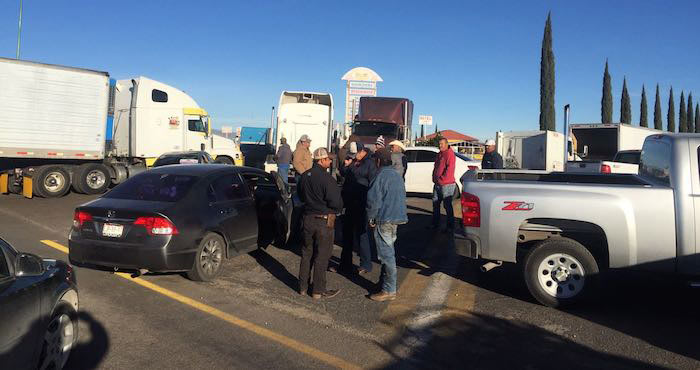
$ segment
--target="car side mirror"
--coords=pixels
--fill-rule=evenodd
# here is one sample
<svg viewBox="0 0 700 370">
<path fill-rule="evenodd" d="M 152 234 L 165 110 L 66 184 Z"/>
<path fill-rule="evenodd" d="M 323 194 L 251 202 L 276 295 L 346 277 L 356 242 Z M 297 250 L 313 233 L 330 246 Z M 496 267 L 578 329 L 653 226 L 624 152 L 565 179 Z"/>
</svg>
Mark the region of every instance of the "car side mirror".
<svg viewBox="0 0 700 370">
<path fill-rule="evenodd" d="M 44 269 L 43 260 L 39 257 L 35 255 L 26 253 L 21 253 L 23 254 L 18 255 L 15 261 L 15 275 L 19 277 L 35 276 L 39 276 L 44 273 Z"/>
</svg>

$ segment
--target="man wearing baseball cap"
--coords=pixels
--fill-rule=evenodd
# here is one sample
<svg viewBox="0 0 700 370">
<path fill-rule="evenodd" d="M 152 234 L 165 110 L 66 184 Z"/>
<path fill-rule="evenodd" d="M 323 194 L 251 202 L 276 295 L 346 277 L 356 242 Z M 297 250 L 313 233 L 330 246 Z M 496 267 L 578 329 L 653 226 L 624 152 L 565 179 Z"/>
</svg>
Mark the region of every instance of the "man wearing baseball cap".
<svg viewBox="0 0 700 370">
<path fill-rule="evenodd" d="M 501 155 L 495 151 L 496 148 L 494 139 L 488 139 L 485 144 L 486 148 L 486 152 L 482 159 L 482 169 L 503 169 L 503 160 Z"/>
<path fill-rule="evenodd" d="M 300 174 L 301 175 L 312 167 L 312 158 L 311 153 L 309 149 L 311 142 L 311 140 L 308 135 L 304 134 L 300 138 L 293 153 L 292 165 L 297 174 L 296 179 L 298 183 L 299 179 Z"/>
<path fill-rule="evenodd" d="M 338 294 L 339 290 L 327 290 L 326 285 L 326 272 L 333 247 L 336 215 L 342 211 L 343 207 L 339 186 L 327 170 L 331 166 L 332 161 L 326 148 L 317 148 L 313 154 L 314 163 L 311 168 L 302 175 L 298 187 L 300 200 L 304 203 L 302 255 L 299 272 L 299 294 L 307 294 L 313 259 L 313 274 L 312 297 L 316 299 L 333 297 Z"/>
<path fill-rule="evenodd" d="M 407 159 L 404 154 L 405 146 L 400 140 L 395 140 L 389 143 L 389 147 L 391 152 L 392 166 L 402 177 L 405 182 L 405 175 L 407 168 Z"/>
</svg>

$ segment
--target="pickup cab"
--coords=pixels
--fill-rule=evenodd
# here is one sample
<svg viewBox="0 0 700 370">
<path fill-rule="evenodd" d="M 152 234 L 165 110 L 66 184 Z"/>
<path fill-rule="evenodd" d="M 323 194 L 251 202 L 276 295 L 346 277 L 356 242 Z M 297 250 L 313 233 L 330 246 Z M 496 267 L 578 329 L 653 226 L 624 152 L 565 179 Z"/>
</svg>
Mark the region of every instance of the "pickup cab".
<svg viewBox="0 0 700 370">
<path fill-rule="evenodd" d="M 566 164 L 566 172 L 577 173 L 600 173 L 637 174 L 640 155 L 640 150 L 626 150 L 617 152 L 612 161 L 571 161 Z"/>
<path fill-rule="evenodd" d="M 700 275 L 700 249 L 696 239 L 700 234 L 700 171 L 698 167 L 700 152 L 700 134 L 662 134 L 646 137 L 641 154 L 638 175 L 553 173 L 542 171 L 470 171 L 462 177 L 463 191 L 461 199 L 463 228 L 454 236 L 457 254 L 489 261 L 481 269 L 487 270 L 504 262 L 517 263 L 523 265 L 523 277 L 530 292 L 540 303 L 554 307 L 569 305 L 591 296 L 600 283 L 602 270 L 629 268 L 691 277 Z"/>
</svg>

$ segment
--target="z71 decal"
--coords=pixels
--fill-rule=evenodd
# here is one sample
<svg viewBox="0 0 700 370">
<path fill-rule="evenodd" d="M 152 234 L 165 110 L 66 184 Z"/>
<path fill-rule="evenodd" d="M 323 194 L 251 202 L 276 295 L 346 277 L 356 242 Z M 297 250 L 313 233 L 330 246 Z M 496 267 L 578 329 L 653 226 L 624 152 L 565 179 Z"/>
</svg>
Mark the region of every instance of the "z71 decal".
<svg viewBox="0 0 700 370">
<path fill-rule="evenodd" d="M 533 209 L 534 207 L 534 203 L 528 203 L 520 201 L 505 201 L 504 203 L 506 206 L 502 208 L 502 210 L 507 211 L 529 211 Z"/>
</svg>

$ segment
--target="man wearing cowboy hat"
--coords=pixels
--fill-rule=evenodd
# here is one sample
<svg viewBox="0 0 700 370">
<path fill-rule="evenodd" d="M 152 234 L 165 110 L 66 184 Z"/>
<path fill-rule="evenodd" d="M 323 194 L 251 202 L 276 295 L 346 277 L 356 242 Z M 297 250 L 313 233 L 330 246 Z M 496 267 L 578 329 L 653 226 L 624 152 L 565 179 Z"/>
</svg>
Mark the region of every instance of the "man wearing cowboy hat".
<svg viewBox="0 0 700 370">
<path fill-rule="evenodd" d="M 399 174 L 405 180 L 405 175 L 407 168 L 407 159 L 404 154 L 405 150 L 405 146 L 400 140 L 395 140 L 391 142 L 390 141 L 389 145 L 391 152 L 392 166 Z"/>
</svg>

